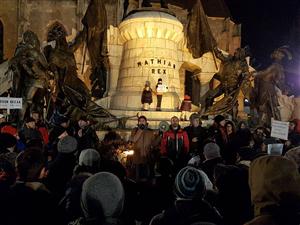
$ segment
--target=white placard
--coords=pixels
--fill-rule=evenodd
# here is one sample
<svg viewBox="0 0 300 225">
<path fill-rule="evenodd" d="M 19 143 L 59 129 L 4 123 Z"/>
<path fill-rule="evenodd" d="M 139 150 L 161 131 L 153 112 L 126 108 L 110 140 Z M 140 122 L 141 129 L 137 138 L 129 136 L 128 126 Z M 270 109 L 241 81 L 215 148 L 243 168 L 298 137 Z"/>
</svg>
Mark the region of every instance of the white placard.
<svg viewBox="0 0 300 225">
<path fill-rule="evenodd" d="M 3 109 L 22 109 L 22 98 L 3 97 L 0 97 L 0 108 Z"/>
<path fill-rule="evenodd" d="M 277 138 L 285 140 L 288 140 L 288 134 L 289 126 L 289 122 L 284 122 L 272 119 L 271 132 L 271 137 Z"/>
<path fill-rule="evenodd" d="M 267 151 L 268 155 L 280 155 L 278 156 L 282 155 L 283 148 L 283 144 L 277 143 L 275 144 L 268 144 L 267 147 Z"/>
<path fill-rule="evenodd" d="M 158 84 L 157 86 L 157 90 L 156 88 L 157 92 L 161 93 L 166 92 L 167 92 L 167 86 L 162 84 Z"/>
</svg>

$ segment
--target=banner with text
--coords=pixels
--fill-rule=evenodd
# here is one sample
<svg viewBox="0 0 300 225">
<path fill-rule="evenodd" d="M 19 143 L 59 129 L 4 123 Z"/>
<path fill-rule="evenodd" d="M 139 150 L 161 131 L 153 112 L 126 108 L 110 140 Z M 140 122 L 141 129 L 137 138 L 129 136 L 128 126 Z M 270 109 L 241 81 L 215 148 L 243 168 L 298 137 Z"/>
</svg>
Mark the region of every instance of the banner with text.
<svg viewBox="0 0 300 225">
<path fill-rule="evenodd" d="M 22 98 L 3 97 L 0 97 L 0 109 L 22 109 Z"/>
</svg>

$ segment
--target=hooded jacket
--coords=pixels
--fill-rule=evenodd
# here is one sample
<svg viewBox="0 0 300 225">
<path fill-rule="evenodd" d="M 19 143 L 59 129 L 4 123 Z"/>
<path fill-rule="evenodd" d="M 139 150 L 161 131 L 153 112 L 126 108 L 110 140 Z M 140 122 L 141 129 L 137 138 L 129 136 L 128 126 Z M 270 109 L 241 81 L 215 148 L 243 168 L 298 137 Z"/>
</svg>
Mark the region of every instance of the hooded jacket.
<svg viewBox="0 0 300 225">
<path fill-rule="evenodd" d="M 261 225 L 265 224 L 272 225 L 295 225 L 300 223 L 300 176 L 298 172 L 296 164 L 294 162 L 280 156 L 263 156 L 253 161 L 250 167 L 249 174 L 249 182 L 251 193 L 251 200 L 254 205 L 255 217 L 252 221 L 248 222 L 247 225 Z"/>
</svg>

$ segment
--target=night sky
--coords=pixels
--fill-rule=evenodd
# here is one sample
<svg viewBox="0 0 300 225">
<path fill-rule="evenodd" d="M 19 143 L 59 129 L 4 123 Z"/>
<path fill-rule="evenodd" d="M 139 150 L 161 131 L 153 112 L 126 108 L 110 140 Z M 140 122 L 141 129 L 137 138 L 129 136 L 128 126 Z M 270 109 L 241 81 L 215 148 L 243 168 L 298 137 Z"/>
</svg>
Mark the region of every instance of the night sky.
<svg viewBox="0 0 300 225">
<path fill-rule="evenodd" d="M 298 61 L 300 54 L 300 0 L 225 0 L 231 12 L 233 21 L 242 24 L 242 46 L 249 45 L 252 53 L 252 57 L 256 59 L 253 65 L 257 68 L 262 69 L 271 63 L 269 57 L 273 50 L 283 45 L 289 45 L 295 56 L 293 61 L 288 69 L 290 73 L 297 73 L 295 60 Z"/>
</svg>

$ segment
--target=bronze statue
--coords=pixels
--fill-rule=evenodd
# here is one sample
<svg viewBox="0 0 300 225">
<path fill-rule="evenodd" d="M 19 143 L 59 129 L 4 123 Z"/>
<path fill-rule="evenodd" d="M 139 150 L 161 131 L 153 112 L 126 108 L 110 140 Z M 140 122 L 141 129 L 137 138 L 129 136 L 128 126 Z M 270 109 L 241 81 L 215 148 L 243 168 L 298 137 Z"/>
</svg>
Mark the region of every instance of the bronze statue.
<svg viewBox="0 0 300 225">
<path fill-rule="evenodd" d="M 69 116 L 74 119 L 78 118 L 80 115 L 84 115 L 89 116 L 94 118 L 105 117 L 111 117 L 111 114 L 104 109 L 99 106 L 91 100 L 91 96 L 88 89 L 81 79 L 78 78 L 75 58 L 73 53 L 73 49 L 69 47 L 66 38 L 66 32 L 62 25 L 58 23 L 54 23 L 49 29 L 47 39 L 48 43 L 49 42 L 55 41 L 55 47 L 47 46 L 44 50 L 50 66 L 51 71 L 54 73 L 56 86 L 57 86 L 54 101 L 56 110 L 61 110 L 64 114 Z"/>
<path fill-rule="evenodd" d="M 271 117 L 277 120 L 281 120 L 280 113 L 278 108 L 279 104 L 277 97 L 277 93 L 276 88 L 278 88 L 282 90 L 285 85 L 285 79 L 284 68 L 282 64 L 283 59 L 287 56 L 290 61 L 293 58 L 287 47 L 283 46 L 275 50 L 271 55 L 273 62 L 268 68 L 262 71 L 257 72 L 255 75 L 254 85 L 254 89 L 252 97 L 252 102 L 254 103 L 259 115 L 259 121 L 260 125 L 271 125 Z"/>
<path fill-rule="evenodd" d="M 218 73 L 214 75 L 213 79 L 220 81 L 220 85 L 216 88 L 209 91 L 203 99 L 205 100 L 204 107 L 206 114 L 218 114 L 227 112 L 232 111 L 233 117 L 235 120 L 237 113 L 237 98 L 241 89 L 245 97 L 249 99 L 249 89 L 251 86 L 249 79 L 250 75 L 246 58 L 249 54 L 248 47 L 245 48 L 240 48 L 236 49 L 234 55 L 230 55 L 226 56 L 217 48 L 214 49 L 217 58 L 221 60 L 221 65 Z M 222 95 L 223 93 L 225 97 L 214 105 L 214 99 Z"/>
<path fill-rule="evenodd" d="M 38 91 L 45 94 L 48 87 L 49 86 L 50 74 L 47 70 L 48 70 L 48 64 L 45 58 L 40 49 L 40 43 L 37 36 L 33 31 L 27 30 L 23 35 L 22 40 L 17 46 L 14 56 L 10 61 L 9 70 L 13 70 L 13 85 L 12 96 L 19 97 L 23 97 L 23 107 L 20 111 L 19 119 L 23 120 L 26 113 L 28 109 L 42 110 L 44 103 L 44 95 L 35 96 Z M 35 97 L 36 101 L 33 101 Z"/>
<path fill-rule="evenodd" d="M 74 51 L 84 43 L 85 43 L 87 48 L 85 48 L 84 55 L 84 59 L 86 54 L 86 49 L 88 50 L 89 56 L 91 61 L 92 71 L 90 78 L 92 86 L 91 94 L 95 97 L 102 98 L 106 90 L 106 85 L 108 64 L 107 35 L 107 17 L 106 12 L 105 5 L 103 0 L 91 0 L 90 3 L 82 20 L 84 27 L 82 31 L 80 31 L 72 43 L 71 42 L 70 48 Z"/>
</svg>

